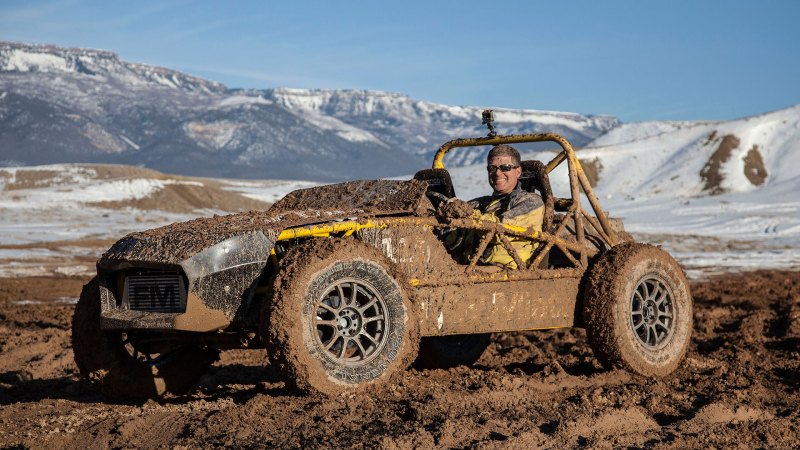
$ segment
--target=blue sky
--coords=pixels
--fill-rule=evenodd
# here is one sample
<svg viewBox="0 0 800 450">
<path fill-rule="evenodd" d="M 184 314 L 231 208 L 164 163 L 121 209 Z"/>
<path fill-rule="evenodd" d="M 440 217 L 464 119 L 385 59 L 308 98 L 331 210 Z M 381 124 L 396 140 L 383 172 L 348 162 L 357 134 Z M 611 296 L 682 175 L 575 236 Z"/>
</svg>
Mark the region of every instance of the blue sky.
<svg viewBox="0 0 800 450">
<path fill-rule="evenodd" d="M 800 104 L 800 1 L 556 1 L 544 2 L 406 1 L 393 3 L 362 1 L 158 1 L 116 2 L 83 0 L 35 1 L 0 0 L 0 39 L 112 50 L 126 60 L 170 67 L 237 87 L 357 88 L 401 92 L 417 99 L 449 104 L 569 111 L 590 114 L 612 114 L 624 121 L 730 119 Z"/>
</svg>

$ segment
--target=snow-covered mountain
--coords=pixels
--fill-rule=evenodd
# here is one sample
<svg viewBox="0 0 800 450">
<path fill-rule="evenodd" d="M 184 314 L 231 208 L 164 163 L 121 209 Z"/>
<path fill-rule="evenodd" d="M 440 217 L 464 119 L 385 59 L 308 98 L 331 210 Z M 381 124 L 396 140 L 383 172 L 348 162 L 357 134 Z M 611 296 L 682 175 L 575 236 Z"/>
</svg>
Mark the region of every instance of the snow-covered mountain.
<svg viewBox="0 0 800 450">
<path fill-rule="evenodd" d="M 446 141 L 460 137 L 472 137 L 485 135 L 486 130 L 480 123 L 482 107 L 450 106 L 415 100 L 401 94 L 384 92 L 361 91 L 302 90 L 285 88 L 266 91 L 265 95 L 275 102 L 321 126 L 343 123 L 362 131 L 363 139 L 375 138 L 396 148 L 404 149 L 423 158 L 427 162 L 434 151 Z M 612 116 L 588 116 L 572 113 L 494 108 L 496 121 L 502 134 L 546 132 L 555 132 L 563 135 L 577 146 L 582 146 L 620 123 Z M 488 149 L 455 153 L 448 160 L 449 165 L 458 166 L 483 161 Z"/>
<path fill-rule="evenodd" d="M 109 51 L 0 42 L 0 165 L 21 165 L 69 162 L 104 162 L 140 165 L 172 173 L 219 177 L 305 179 L 329 181 L 399 175 L 427 166 L 437 147 L 451 138 L 486 134 L 480 125 L 480 107 L 456 107 L 415 100 L 401 94 L 370 91 L 336 91 L 287 89 L 259 90 L 229 89 L 220 84 L 168 69 L 123 61 Z M 499 109 L 497 115 L 501 133 L 557 131 L 571 139 L 579 147 L 619 124 L 613 117 L 539 111 Z M 486 150 L 461 154 L 462 158 L 449 161 L 453 165 L 467 164 L 483 157 Z"/>
</svg>

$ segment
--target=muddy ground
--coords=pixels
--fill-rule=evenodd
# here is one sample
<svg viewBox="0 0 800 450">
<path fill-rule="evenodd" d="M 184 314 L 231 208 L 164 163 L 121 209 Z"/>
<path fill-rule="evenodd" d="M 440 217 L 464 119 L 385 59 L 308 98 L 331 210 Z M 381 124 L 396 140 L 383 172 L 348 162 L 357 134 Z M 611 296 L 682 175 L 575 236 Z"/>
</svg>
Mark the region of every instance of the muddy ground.
<svg viewBox="0 0 800 450">
<path fill-rule="evenodd" d="M 581 330 L 499 334 L 475 367 L 449 370 L 409 370 L 382 398 L 355 396 L 330 399 L 292 394 L 275 378 L 262 351 L 227 351 L 189 395 L 141 404 L 108 404 L 77 374 L 70 347 L 69 324 L 75 298 L 85 278 L 0 278 L 0 447 L 65 448 L 152 447 L 161 448 L 236 447 L 477 448 L 593 447 L 598 448 L 796 448 L 800 427 L 800 272 L 767 271 L 725 276 L 693 284 L 696 330 L 688 357 L 675 374 L 665 379 L 651 380 L 602 369 L 592 355 Z"/>
</svg>

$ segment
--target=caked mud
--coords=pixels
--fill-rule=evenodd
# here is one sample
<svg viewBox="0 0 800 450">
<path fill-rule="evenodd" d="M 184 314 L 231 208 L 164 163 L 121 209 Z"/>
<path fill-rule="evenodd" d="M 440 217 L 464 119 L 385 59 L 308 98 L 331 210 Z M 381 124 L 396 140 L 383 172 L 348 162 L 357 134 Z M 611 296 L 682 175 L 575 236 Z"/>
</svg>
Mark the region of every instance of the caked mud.
<svg viewBox="0 0 800 450">
<path fill-rule="evenodd" d="M 425 195 L 426 183 L 416 180 L 403 181 L 378 180 L 374 181 L 358 181 L 298 190 L 287 195 L 266 211 L 251 211 L 222 216 L 217 216 L 176 223 L 142 232 L 131 233 L 117 242 L 104 254 L 99 262 L 101 266 L 118 261 L 143 261 L 176 264 L 206 248 L 233 236 L 256 232 L 263 233 L 270 242 L 274 242 L 282 230 L 302 225 L 328 222 L 332 220 L 358 217 L 363 220 L 371 217 L 405 213 L 427 214 L 430 204 Z"/>
<path fill-rule="evenodd" d="M 77 297 L 86 279 L 0 279 L 0 447 L 63 448 L 103 448 L 112 447 L 183 448 L 221 446 L 284 448 L 327 446 L 362 448 L 464 447 L 477 448 L 563 447 L 731 448 L 792 448 L 800 437 L 800 351 L 800 272 L 771 271 L 730 275 L 690 284 L 694 302 L 694 329 L 687 357 L 674 374 L 662 379 L 641 378 L 620 370 L 603 370 L 580 329 L 496 334 L 484 354 L 472 368 L 403 371 L 381 396 L 347 395 L 335 398 L 296 395 L 279 382 L 264 350 L 228 350 L 187 395 L 139 404 L 109 404 L 77 373 L 69 341 L 69 323 L 74 306 L 67 302 Z"/>
</svg>

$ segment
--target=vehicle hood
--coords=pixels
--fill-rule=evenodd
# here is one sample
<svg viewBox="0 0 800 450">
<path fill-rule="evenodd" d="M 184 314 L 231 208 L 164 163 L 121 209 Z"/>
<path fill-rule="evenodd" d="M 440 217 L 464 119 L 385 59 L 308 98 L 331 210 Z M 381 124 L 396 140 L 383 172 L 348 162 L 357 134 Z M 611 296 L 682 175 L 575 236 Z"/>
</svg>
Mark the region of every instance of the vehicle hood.
<svg viewBox="0 0 800 450">
<path fill-rule="evenodd" d="M 283 230 L 292 227 L 351 218 L 362 219 L 379 216 L 403 214 L 426 214 L 430 204 L 425 195 L 427 183 L 420 181 L 373 180 L 369 181 L 356 181 L 293 191 L 277 202 L 268 211 L 252 211 L 222 216 L 217 216 L 176 223 L 142 232 L 131 233 L 114 244 L 98 261 L 98 266 L 111 266 L 122 262 L 135 263 L 179 264 L 203 250 L 235 236 L 262 233 L 271 246 Z"/>
</svg>

